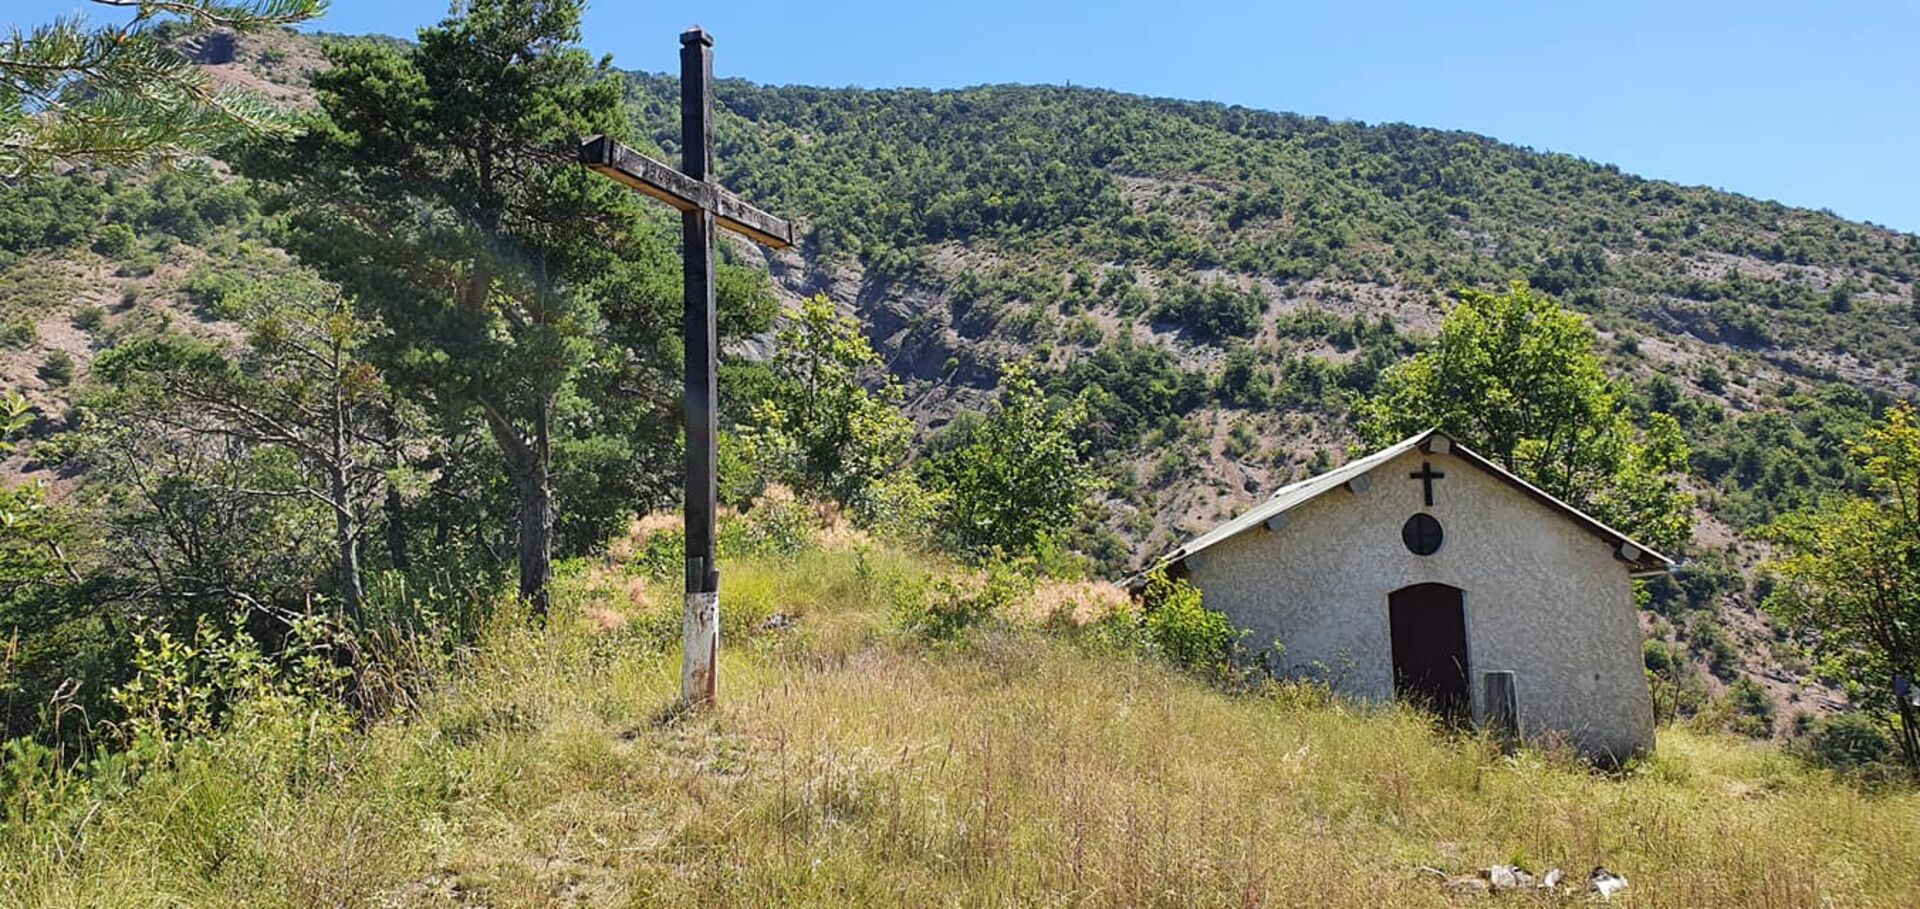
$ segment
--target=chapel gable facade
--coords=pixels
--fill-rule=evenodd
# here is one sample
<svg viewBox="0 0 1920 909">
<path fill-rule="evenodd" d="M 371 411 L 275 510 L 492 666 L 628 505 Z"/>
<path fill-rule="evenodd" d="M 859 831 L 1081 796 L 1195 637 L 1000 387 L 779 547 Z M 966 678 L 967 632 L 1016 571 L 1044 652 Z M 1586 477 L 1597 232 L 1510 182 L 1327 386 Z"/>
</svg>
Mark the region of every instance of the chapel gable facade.
<svg viewBox="0 0 1920 909">
<path fill-rule="evenodd" d="M 1199 587 L 1206 605 L 1250 632 L 1250 646 L 1281 645 L 1274 669 L 1286 674 L 1322 678 L 1343 695 L 1366 700 L 1412 699 L 1462 720 L 1486 721 L 1489 692 L 1510 687 L 1522 736 L 1562 735 L 1595 759 L 1618 760 L 1653 746 L 1653 715 L 1641 655 L 1642 637 L 1633 600 L 1632 577 L 1670 571 L 1673 562 L 1511 474 L 1431 429 L 1325 474 L 1286 487 L 1259 506 L 1174 550 L 1161 562 Z"/>
</svg>

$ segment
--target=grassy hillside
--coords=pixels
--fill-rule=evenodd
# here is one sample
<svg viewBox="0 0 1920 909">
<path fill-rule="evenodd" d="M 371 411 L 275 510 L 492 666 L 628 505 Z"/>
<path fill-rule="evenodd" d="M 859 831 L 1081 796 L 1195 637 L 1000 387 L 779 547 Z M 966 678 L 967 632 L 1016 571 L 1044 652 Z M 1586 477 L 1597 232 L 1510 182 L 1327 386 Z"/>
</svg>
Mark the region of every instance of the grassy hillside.
<svg viewBox="0 0 1920 909">
<path fill-rule="evenodd" d="M 1576 883 L 1600 864 L 1630 879 L 1623 906 L 1907 907 L 1920 901 L 1920 853 L 1905 832 L 1920 828 L 1920 795 L 1857 789 L 1762 746 L 1674 728 L 1662 732 L 1658 756 L 1608 777 L 1548 751 L 1503 758 L 1483 740 L 1438 735 L 1415 713 L 1329 704 L 1309 688 L 1258 687 L 1230 696 L 1081 625 L 1111 599 L 1091 587 L 1022 591 L 1011 606 L 955 641 L 936 645 L 899 630 L 898 607 L 952 568 L 855 538 L 831 534 L 818 546 L 729 563 L 723 702 L 713 713 L 676 714 L 678 596 L 647 569 L 653 547 L 640 538 L 615 546 L 623 556 L 572 564 L 558 612 L 545 630 L 506 614 L 422 686 L 406 714 L 358 728 L 331 709 L 263 695 L 211 739 L 148 738 L 131 763 L 109 762 L 60 788 L 18 758 L 7 763 L 0 888 L 13 906 L 105 906 L 1006 905 L 1447 906 L 1465 899 L 1422 866 L 1462 875 L 1493 864 L 1565 868 Z"/>
</svg>

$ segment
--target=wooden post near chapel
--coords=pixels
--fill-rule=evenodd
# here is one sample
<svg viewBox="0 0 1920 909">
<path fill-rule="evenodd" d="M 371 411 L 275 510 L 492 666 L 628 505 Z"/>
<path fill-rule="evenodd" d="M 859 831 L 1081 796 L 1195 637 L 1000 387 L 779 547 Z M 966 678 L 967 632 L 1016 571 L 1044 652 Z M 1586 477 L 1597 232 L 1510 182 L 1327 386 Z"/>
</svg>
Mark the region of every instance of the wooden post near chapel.
<svg viewBox="0 0 1920 909">
<path fill-rule="evenodd" d="M 1484 672 L 1483 677 L 1483 702 L 1486 727 L 1491 731 L 1506 753 L 1511 754 L 1518 746 L 1520 735 L 1517 706 L 1516 673 L 1509 670 Z"/>
<path fill-rule="evenodd" d="M 604 135 L 584 140 L 580 154 L 585 166 L 677 208 L 682 214 L 683 254 L 683 329 L 685 353 L 685 511 L 686 573 L 681 696 L 689 704 L 710 704 L 717 698 L 719 638 L 719 583 L 715 539 L 716 522 L 717 344 L 714 274 L 716 224 L 776 249 L 790 247 L 794 237 L 790 224 L 748 204 L 713 181 L 712 37 L 697 25 L 681 34 L 681 166 L 678 170 L 639 153 Z"/>
</svg>

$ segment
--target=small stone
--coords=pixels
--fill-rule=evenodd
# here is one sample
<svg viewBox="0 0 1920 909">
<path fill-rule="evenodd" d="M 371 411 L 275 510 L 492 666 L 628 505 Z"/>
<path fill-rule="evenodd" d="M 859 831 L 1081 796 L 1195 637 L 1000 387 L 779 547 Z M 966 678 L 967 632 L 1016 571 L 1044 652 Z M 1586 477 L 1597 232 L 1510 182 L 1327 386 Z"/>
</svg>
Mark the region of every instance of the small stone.
<svg viewBox="0 0 1920 909">
<path fill-rule="evenodd" d="M 1627 879 L 1622 876 L 1613 873 L 1602 867 L 1597 866 L 1590 875 L 1589 883 L 1591 890 L 1599 894 L 1602 900 L 1610 900 L 1612 896 L 1626 889 L 1628 885 Z"/>
<path fill-rule="evenodd" d="M 1534 885 L 1534 876 L 1518 866 L 1497 865 L 1489 867 L 1483 874 L 1494 892 L 1530 887 Z"/>
</svg>

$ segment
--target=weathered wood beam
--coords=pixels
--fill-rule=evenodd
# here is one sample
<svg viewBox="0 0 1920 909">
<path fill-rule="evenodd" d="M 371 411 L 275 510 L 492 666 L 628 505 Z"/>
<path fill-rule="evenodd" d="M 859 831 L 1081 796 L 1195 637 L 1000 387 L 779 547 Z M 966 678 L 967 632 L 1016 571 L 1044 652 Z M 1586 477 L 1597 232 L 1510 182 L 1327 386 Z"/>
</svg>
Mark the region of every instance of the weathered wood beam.
<svg viewBox="0 0 1920 909">
<path fill-rule="evenodd" d="M 713 209 L 717 223 L 723 228 L 745 236 L 769 248 L 784 249 L 794 245 L 793 230 L 788 222 L 754 207 L 729 191 L 716 187 Z"/>
<path fill-rule="evenodd" d="M 792 246 L 794 241 L 793 229 L 789 223 L 746 202 L 734 194 L 712 183 L 696 180 L 666 164 L 642 154 L 604 135 L 596 135 L 584 141 L 580 149 L 580 160 L 589 168 L 685 212 L 704 209 L 712 212 L 718 225 L 773 248 L 780 249 Z"/>
</svg>

